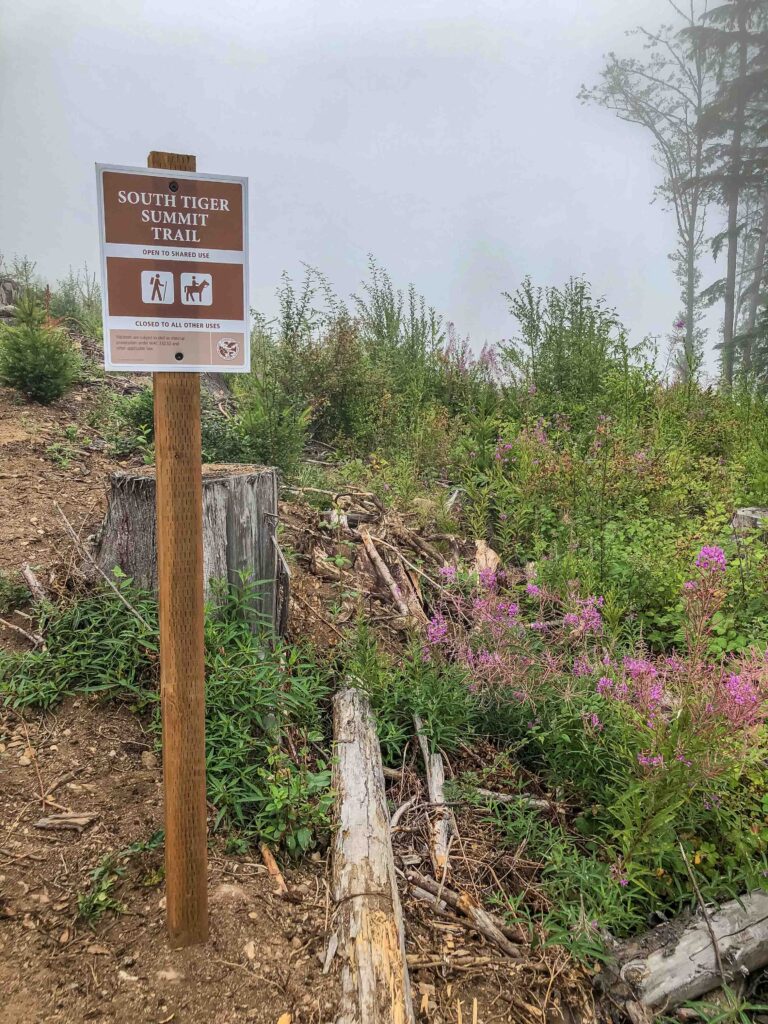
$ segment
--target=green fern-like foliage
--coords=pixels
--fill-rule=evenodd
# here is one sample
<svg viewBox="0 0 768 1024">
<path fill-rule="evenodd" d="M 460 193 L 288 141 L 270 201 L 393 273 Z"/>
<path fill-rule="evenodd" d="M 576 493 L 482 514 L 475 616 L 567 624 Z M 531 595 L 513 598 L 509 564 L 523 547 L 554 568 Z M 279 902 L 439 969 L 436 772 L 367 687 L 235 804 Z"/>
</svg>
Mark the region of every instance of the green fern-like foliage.
<svg viewBox="0 0 768 1024">
<path fill-rule="evenodd" d="M 21 298 L 15 310 L 15 324 L 0 329 L 0 382 L 16 389 L 35 401 L 48 404 L 66 392 L 77 377 L 80 367 L 80 357 L 65 331 L 45 324 L 45 309 L 30 292 Z"/>
</svg>

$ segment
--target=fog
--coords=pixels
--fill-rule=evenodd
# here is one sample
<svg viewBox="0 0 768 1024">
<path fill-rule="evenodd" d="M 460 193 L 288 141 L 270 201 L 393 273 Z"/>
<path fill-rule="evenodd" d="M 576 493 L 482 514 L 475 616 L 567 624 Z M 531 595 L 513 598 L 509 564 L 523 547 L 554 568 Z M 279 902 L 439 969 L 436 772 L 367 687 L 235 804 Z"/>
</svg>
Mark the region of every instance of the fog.
<svg viewBox="0 0 768 1024">
<path fill-rule="evenodd" d="M 618 310 L 634 339 L 666 333 L 679 309 L 678 290 L 667 255 L 675 245 L 673 216 L 651 198 L 660 177 L 647 135 L 598 108 L 582 106 L 575 97 L 581 84 L 595 82 L 606 50 L 630 53 L 639 45 L 623 33 L 639 21 L 653 27 L 669 19 L 666 0 L 593 0 L 393 2 L 221 0 L 213 4 L 38 0 L 2 1 L 0 100 L 3 152 L 0 186 L 0 253 L 29 255 L 48 279 L 60 278 L 70 266 L 98 263 L 94 162 L 144 166 L 149 149 L 195 153 L 200 171 L 249 176 L 252 304 L 272 314 L 281 271 L 300 276 L 304 262 L 322 269 L 342 297 L 357 289 L 371 252 L 400 286 L 411 282 L 477 346 L 510 335 L 514 328 L 501 292 L 514 289 L 527 272 L 538 284 L 560 284 L 571 274 L 583 274 Z"/>
</svg>

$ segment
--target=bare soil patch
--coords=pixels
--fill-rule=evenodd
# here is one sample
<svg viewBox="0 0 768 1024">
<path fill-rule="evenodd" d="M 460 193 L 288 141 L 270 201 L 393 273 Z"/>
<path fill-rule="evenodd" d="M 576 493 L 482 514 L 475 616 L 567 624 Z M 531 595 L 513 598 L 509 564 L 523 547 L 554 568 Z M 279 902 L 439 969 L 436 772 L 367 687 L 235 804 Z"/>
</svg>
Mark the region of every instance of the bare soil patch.
<svg viewBox="0 0 768 1024">
<path fill-rule="evenodd" d="M 127 708 L 107 707 L 88 699 L 68 700 L 51 715 L 22 717 L 8 711 L 2 726 L 0 768 L 0 987 L 5 995 L 0 1011 L 2 1024 L 93 1021 L 120 1024 L 132 1021 L 226 1024 L 244 1021 L 273 1024 L 286 1012 L 295 1024 L 316 1024 L 333 1019 L 336 980 L 321 969 L 327 910 L 324 861 L 284 871 L 294 903 L 278 898 L 263 865 L 248 857 L 227 855 L 222 841 L 212 840 L 210 852 L 211 936 L 206 947 L 171 951 L 165 937 L 161 850 L 131 858 L 113 892 L 124 913 L 107 912 L 92 926 L 77 917 L 77 897 L 91 888 L 90 874 L 104 857 L 146 840 L 162 825 L 161 769 L 140 721 Z M 66 809 L 96 816 L 83 831 L 38 829 L 35 823 Z M 45 808 L 40 797 L 59 781 Z"/>
</svg>

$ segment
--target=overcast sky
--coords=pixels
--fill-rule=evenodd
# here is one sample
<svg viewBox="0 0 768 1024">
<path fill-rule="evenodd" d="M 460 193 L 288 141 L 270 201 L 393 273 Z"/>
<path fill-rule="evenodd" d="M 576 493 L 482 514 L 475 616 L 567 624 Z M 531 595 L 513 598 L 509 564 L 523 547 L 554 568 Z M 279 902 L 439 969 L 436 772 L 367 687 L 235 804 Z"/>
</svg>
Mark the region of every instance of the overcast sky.
<svg viewBox="0 0 768 1024">
<path fill-rule="evenodd" d="M 501 291 L 514 289 L 528 272 L 538 284 L 555 284 L 581 273 L 616 307 L 636 340 L 649 333 L 665 335 L 680 306 L 668 255 L 675 243 L 672 215 L 650 200 L 659 177 L 645 133 L 575 99 L 581 83 L 594 83 L 607 50 L 630 52 L 638 45 L 623 34 L 639 21 L 653 28 L 670 17 L 664 0 L 258 0 L 76 0 L 0 0 L 0 253 L 29 255 L 52 280 L 84 262 L 98 266 L 94 162 L 144 166 L 149 149 L 195 153 L 199 171 L 249 176 L 252 304 L 271 314 L 281 271 L 300 274 L 302 261 L 321 268 L 344 297 L 359 286 L 370 251 L 401 286 L 411 282 L 477 346 L 514 333 Z"/>
</svg>

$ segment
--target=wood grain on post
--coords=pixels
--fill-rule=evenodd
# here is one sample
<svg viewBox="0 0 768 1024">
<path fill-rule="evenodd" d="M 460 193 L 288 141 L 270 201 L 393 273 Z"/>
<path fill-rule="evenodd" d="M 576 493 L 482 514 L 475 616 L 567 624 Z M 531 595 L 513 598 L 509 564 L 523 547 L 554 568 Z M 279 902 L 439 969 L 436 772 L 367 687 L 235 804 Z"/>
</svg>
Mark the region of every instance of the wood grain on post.
<svg viewBox="0 0 768 1024">
<path fill-rule="evenodd" d="M 167 925 L 171 946 L 180 947 L 205 942 L 208 936 L 206 786 L 205 775 L 205 694 L 200 381 L 196 372 L 163 372 L 153 374 L 156 467 L 159 624 L 165 820 L 165 854 Z M 196 171 L 196 157 L 152 151 L 148 158 L 148 167 L 184 171 Z"/>
</svg>

